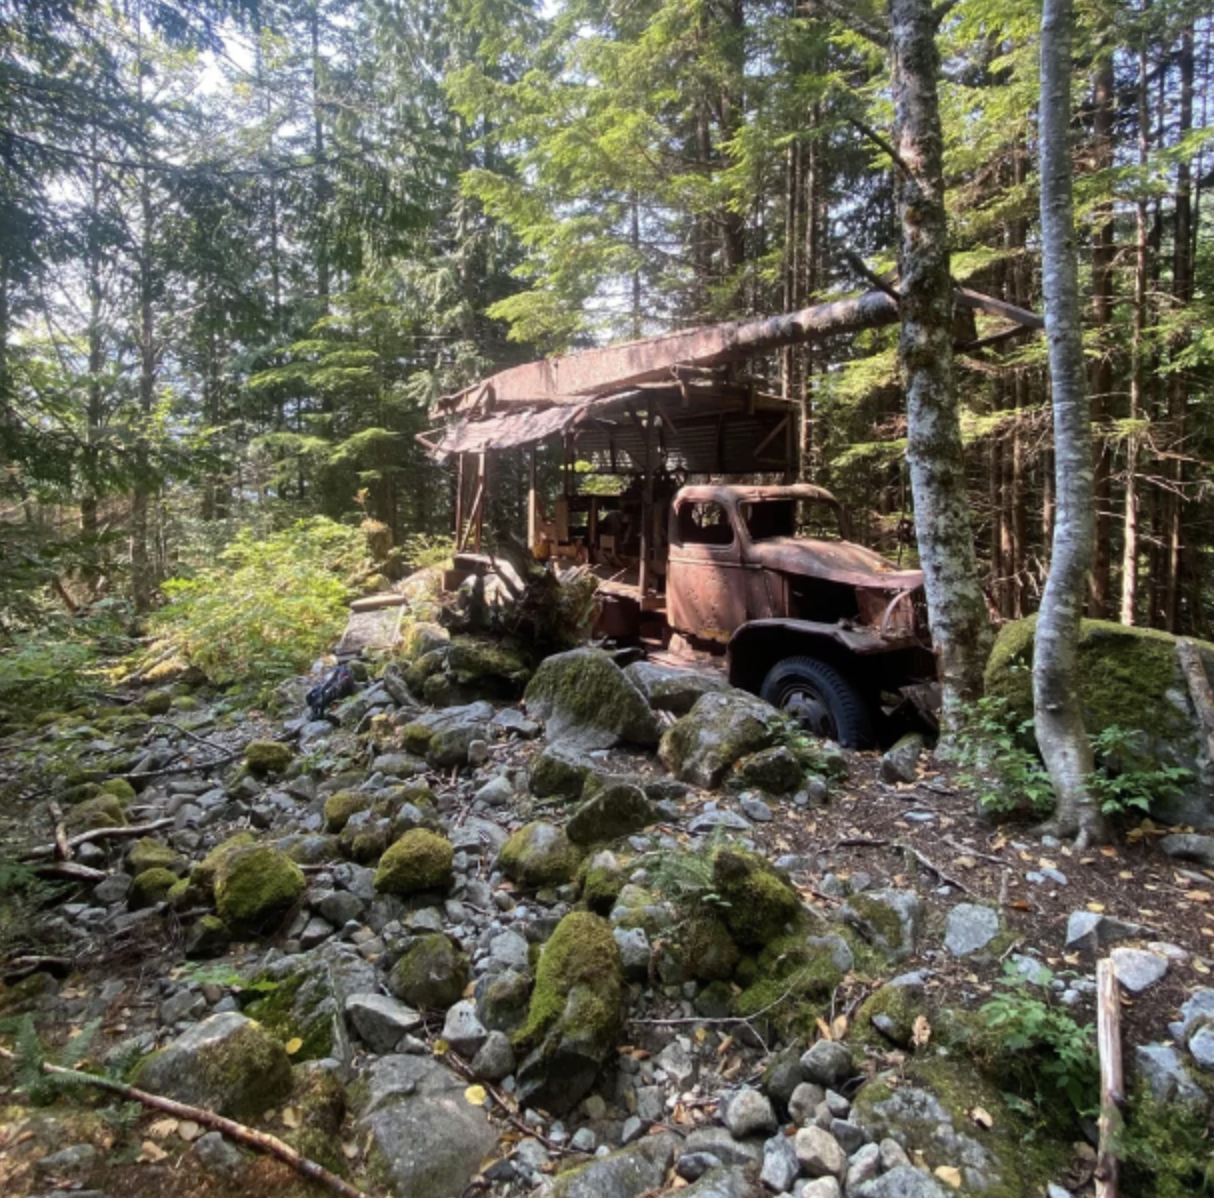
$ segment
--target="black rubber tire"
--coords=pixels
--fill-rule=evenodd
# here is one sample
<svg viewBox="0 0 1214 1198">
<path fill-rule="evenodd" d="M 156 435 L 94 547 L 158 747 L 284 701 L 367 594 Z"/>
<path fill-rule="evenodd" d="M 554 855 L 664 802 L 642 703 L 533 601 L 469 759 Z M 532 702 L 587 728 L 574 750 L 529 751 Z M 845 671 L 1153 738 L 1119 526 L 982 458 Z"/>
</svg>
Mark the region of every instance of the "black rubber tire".
<svg viewBox="0 0 1214 1198">
<path fill-rule="evenodd" d="M 809 731 L 835 741 L 843 747 L 851 749 L 871 749 L 876 743 L 869 707 L 859 689 L 833 666 L 814 657 L 796 656 L 779 661 L 768 673 L 760 690 L 760 697 L 781 710 L 788 709 L 798 699 L 807 700 L 815 709 L 808 720 L 802 719 Z"/>
</svg>

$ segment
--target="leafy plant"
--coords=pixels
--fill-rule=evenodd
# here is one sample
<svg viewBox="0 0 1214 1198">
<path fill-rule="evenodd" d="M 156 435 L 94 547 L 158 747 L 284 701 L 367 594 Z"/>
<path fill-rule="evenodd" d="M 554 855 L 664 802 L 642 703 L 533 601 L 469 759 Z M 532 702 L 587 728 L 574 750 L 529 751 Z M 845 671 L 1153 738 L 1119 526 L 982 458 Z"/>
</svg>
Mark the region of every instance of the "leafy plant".
<svg viewBox="0 0 1214 1198">
<path fill-rule="evenodd" d="M 1141 747 L 1141 734 L 1112 724 L 1092 739 L 1092 746 L 1100 767 L 1090 782 L 1105 815 L 1126 814 L 1134 810 L 1149 813 L 1154 803 L 1180 790 L 1192 777 L 1192 772 L 1182 767 L 1161 765 Z"/>
<path fill-rule="evenodd" d="M 163 587 L 171 603 L 153 618 L 154 643 L 148 654 L 148 661 L 178 655 L 204 671 L 213 682 L 262 687 L 305 670 L 318 654 L 329 648 L 343 628 L 353 582 L 369 568 L 364 540 L 359 530 L 317 516 L 262 538 L 244 529 L 221 555 L 219 564 L 189 578 L 169 580 Z"/>
<path fill-rule="evenodd" d="M 961 774 L 961 782 L 977 791 L 979 804 L 986 810 L 995 813 L 1009 813 L 1023 810 L 1027 806 L 1034 814 L 1045 815 L 1052 810 L 1055 800 L 1053 788 L 1048 775 L 1037 756 L 1024 746 L 1031 736 L 1032 720 L 1018 721 L 1005 699 L 985 696 L 976 703 L 958 737 L 958 761 L 973 771 Z"/>
<path fill-rule="evenodd" d="M 416 533 L 405 536 L 400 550 L 403 561 L 414 571 L 444 565 L 452 559 L 455 551 L 455 542 L 453 536 Z"/>
<path fill-rule="evenodd" d="M 1035 973 L 1036 988 L 1019 972 L 1015 964 L 1008 961 L 998 994 L 978 1010 L 985 1027 L 994 1037 L 997 1053 L 1003 1058 L 1009 1075 L 1020 1083 L 1037 1107 L 1063 1096 L 1077 1114 L 1085 1114 L 1098 1105 L 1098 1061 L 1092 1024 L 1079 1025 L 1068 1010 L 1047 1000 L 1052 973 L 1043 967 Z"/>
<path fill-rule="evenodd" d="M 654 891 L 685 910 L 702 904 L 720 909 L 729 905 L 716 891 L 714 884 L 714 857 L 725 842 L 723 830 L 717 827 L 703 845 L 694 851 L 666 851 L 656 854 L 649 868 L 651 886 Z"/>
<path fill-rule="evenodd" d="M 78 1071 L 85 1060 L 102 1022 L 100 1018 L 90 1021 L 57 1052 L 52 1052 L 38 1035 L 32 1015 L 26 1015 L 17 1023 L 14 1051 L 17 1076 L 16 1092 L 25 1093 L 34 1105 L 49 1105 L 63 1090 L 73 1088 L 73 1080 L 70 1076 L 43 1073 L 42 1065 L 48 1062 L 70 1070 Z"/>
</svg>

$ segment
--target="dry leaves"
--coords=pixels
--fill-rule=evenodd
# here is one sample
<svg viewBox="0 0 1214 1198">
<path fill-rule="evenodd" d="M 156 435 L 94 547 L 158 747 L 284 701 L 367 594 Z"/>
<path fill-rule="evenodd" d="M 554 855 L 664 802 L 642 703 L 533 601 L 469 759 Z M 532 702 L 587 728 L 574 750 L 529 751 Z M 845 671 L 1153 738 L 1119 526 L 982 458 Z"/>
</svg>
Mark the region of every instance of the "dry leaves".
<svg viewBox="0 0 1214 1198">
<path fill-rule="evenodd" d="M 138 1163 L 158 1163 L 166 1159 L 169 1154 L 152 1140 L 143 1140 L 141 1147 L 141 1151 L 136 1159 Z"/>
<path fill-rule="evenodd" d="M 912 1028 L 912 1042 L 917 1047 L 926 1046 L 930 1041 L 932 1033 L 931 1025 L 925 1015 L 920 1014 L 914 1021 Z"/>
<path fill-rule="evenodd" d="M 303 1046 L 303 1040 L 299 1037 L 294 1037 L 286 1042 L 285 1049 L 288 1055 L 294 1055 L 300 1051 Z"/>
<path fill-rule="evenodd" d="M 289 1129 L 297 1129 L 301 1124 L 302 1120 L 300 1111 L 296 1108 L 292 1107 L 285 1107 L 282 1113 L 282 1123 Z"/>
<path fill-rule="evenodd" d="M 487 1099 L 487 1093 L 484 1087 L 480 1085 L 471 1085 L 465 1089 L 464 1094 L 465 1100 L 470 1104 L 474 1106 L 484 1106 Z"/>
<path fill-rule="evenodd" d="M 970 1118 L 978 1125 L 989 1131 L 993 1127 L 994 1121 L 990 1113 L 980 1106 L 976 1106 L 967 1112 Z"/>
<path fill-rule="evenodd" d="M 938 1166 L 934 1171 L 934 1175 L 940 1180 L 955 1188 L 960 1188 L 962 1181 L 960 1170 L 953 1166 Z"/>
</svg>

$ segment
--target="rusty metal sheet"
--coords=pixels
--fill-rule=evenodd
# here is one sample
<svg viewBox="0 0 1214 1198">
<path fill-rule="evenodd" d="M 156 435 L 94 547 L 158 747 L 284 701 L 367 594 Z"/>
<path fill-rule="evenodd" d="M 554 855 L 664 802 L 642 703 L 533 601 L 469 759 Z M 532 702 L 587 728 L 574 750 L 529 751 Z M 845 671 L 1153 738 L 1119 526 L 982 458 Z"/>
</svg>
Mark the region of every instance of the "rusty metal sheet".
<svg viewBox="0 0 1214 1198">
<path fill-rule="evenodd" d="M 896 301 L 881 291 L 870 291 L 857 297 L 771 317 L 706 326 L 533 362 L 504 370 L 457 394 L 441 398 L 434 408 L 435 415 L 450 415 L 502 403 L 529 404 L 543 403 L 576 404 L 591 395 L 613 392 L 642 383 L 674 379 L 678 367 L 705 367 L 740 360 L 780 347 L 834 334 L 894 323 L 899 318 Z"/>
</svg>

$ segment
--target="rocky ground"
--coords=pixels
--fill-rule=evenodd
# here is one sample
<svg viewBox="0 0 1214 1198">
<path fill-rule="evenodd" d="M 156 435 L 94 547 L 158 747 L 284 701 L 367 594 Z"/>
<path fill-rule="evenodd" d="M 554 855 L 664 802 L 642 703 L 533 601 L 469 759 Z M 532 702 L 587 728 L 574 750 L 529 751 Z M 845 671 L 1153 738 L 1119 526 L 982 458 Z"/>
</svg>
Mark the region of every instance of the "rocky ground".
<svg viewBox="0 0 1214 1198">
<path fill-rule="evenodd" d="M 618 662 L 593 649 L 549 657 L 533 675 L 512 651 L 416 624 L 398 661 L 319 721 L 253 714 L 184 681 L 6 728 L 4 866 L 23 883 L 34 866 L 60 889 L 14 885 L 3 931 L 5 1044 L 32 1055 L 13 1018 L 29 1014 L 49 1061 L 83 1057 L 88 1068 L 273 1133 L 366 1191 L 421 1198 L 548 1193 L 554 1198 L 637 1198 L 680 1187 L 693 1195 L 879 1198 L 1091 1194 L 1094 1159 L 1091 1114 L 1076 1114 L 1047 1050 L 1093 1018 L 1095 959 L 1111 953 L 1123 987 L 1123 1031 L 1132 1092 L 1127 1194 L 1195 1194 L 1208 1163 L 1208 1093 L 1213 1090 L 1214 837 L 1138 828 L 1128 842 L 1085 854 L 979 818 L 967 787 L 908 742 L 881 759 L 809 741 L 758 699 L 728 689 L 717 673 Z M 282 1164 L 236 1147 L 213 1131 L 81 1089 L 47 1093 L 12 1061 L 0 1061 L 7 1096 L 0 1133 L 0 1186 L 5 1194 L 240 1195 L 313 1188 Z M 978 1011 L 998 995 L 1013 995 L 1015 1023 L 1001 1034 Z M 285 688 L 280 701 L 296 714 L 314 677 Z M 57 811 L 71 860 L 51 851 Z M 1064 1076 L 1092 1083 L 1081 1051 Z"/>
</svg>

